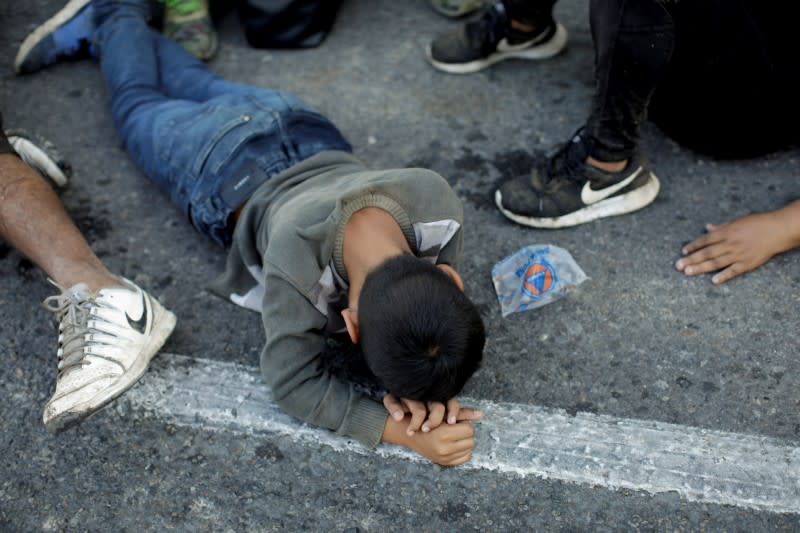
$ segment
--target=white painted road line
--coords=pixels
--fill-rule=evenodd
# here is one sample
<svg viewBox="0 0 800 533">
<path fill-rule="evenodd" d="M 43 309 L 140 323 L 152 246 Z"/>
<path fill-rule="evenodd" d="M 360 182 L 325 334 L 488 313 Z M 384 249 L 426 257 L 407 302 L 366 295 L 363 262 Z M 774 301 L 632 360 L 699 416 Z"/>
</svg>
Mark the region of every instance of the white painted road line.
<svg viewBox="0 0 800 533">
<path fill-rule="evenodd" d="M 464 399 L 463 403 L 482 409 L 485 414 L 477 429 L 477 446 L 472 460 L 461 468 L 490 470 L 505 474 L 553 479 L 614 489 L 630 489 L 653 493 L 676 492 L 689 501 L 729 505 L 766 511 L 800 513 L 800 448 L 772 438 L 722 432 L 650 421 L 643 421 L 582 413 L 572 416 L 563 411 L 525 405 Z M 252 434 L 269 433 L 289 436 L 303 444 L 326 445 L 336 450 L 420 460 L 418 456 L 398 447 L 383 444 L 374 451 L 328 431 L 306 425 L 283 413 L 270 399 L 270 392 L 257 369 L 235 364 L 161 353 L 138 385 L 122 398 L 134 408 L 178 425 Z"/>
</svg>

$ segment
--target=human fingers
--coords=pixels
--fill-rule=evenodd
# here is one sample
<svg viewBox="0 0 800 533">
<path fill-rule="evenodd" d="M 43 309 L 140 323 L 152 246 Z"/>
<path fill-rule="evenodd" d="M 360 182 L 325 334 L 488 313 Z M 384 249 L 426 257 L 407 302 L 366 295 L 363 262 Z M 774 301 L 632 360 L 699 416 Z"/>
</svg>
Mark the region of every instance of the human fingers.
<svg viewBox="0 0 800 533">
<path fill-rule="evenodd" d="M 383 404 L 387 410 L 394 419 L 398 421 L 402 420 L 405 415 L 404 409 L 403 405 L 397 397 L 390 393 L 387 393 L 383 399 Z"/>
<path fill-rule="evenodd" d="M 411 414 L 411 420 L 407 429 L 407 434 L 410 436 L 415 434 L 421 427 L 427 416 L 427 407 L 423 402 L 402 398 L 403 403 Z"/>
<path fill-rule="evenodd" d="M 483 415 L 483 412 L 472 408 L 462 407 L 458 414 L 457 421 L 472 421 L 481 419 Z"/>
<path fill-rule="evenodd" d="M 451 398 L 447 403 L 447 424 L 454 424 L 457 422 L 460 409 L 460 404 L 456 398 Z"/>
<path fill-rule="evenodd" d="M 676 268 L 688 275 L 694 275 L 709 271 L 708 270 L 698 271 L 698 265 L 720 259 L 730 253 L 729 246 L 723 243 L 709 245 L 679 260 L 676 264 Z M 727 266 L 730 262 L 720 265 L 717 269 Z"/>
<path fill-rule="evenodd" d="M 688 276 L 695 276 L 711 272 L 715 272 L 726 268 L 735 262 L 735 256 L 727 252 L 720 251 L 719 255 L 710 256 L 706 259 L 700 259 L 699 261 L 688 266 L 684 269 L 684 273 Z"/>
<path fill-rule="evenodd" d="M 735 262 L 720 272 L 714 275 L 711 279 L 712 283 L 717 284 L 717 285 L 728 281 L 733 278 L 751 270 L 756 267 L 749 267 L 741 262 Z"/>
<path fill-rule="evenodd" d="M 724 238 L 717 230 L 715 225 L 715 229 L 709 231 L 705 234 L 700 236 L 684 246 L 681 251 L 684 256 L 691 254 L 710 245 L 717 243 Z M 680 263 L 681 259 L 677 262 Z"/>
<path fill-rule="evenodd" d="M 465 450 L 454 453 L 442 458 L 442 462 L 439 463 L 445 466 L 457 466 L 468 462 L 472 455 L 473 450 L 471 446 L 470 448 Z"/>
<path fill-rule="evenodd" d="M 463 431 L 456 433 L 451 432 L 442 438 L 437 450 L 441 456 L 449 456 L 467 451 L 471 451 L 475 444 L 473 427 L 468 423 L 458 423 Z M 443 427 L 451 428 L 454 426 L 444 426 Z"/>
<path fill-rule="evenodd" d="M 445 405 L 440 402 L 428 402 L 428 412 L 427 419 L 422 426 L 422 431 L 427 433 L 441 425 L 445 415 Z"/>
</svg>

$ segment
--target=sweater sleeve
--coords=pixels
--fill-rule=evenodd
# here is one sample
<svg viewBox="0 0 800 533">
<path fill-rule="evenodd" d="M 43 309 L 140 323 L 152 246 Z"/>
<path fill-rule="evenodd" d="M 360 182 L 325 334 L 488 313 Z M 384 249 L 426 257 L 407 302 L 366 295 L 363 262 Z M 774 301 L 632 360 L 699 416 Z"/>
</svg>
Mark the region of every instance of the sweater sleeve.
<svg viewBox="0 0 800 533">
<path fill-rule="evenodd" d="M 380 442 L 388 413 L 381 404 L 357 391 L 353 385 L 340 380 L 322 370 L 319 360 L 325 344 L 323 335 L 326 319 L 305 297 L 282 276 L 267 268 L 265 283 L 269 289 L 263 303 L 262 315 L 266 336 L 266 344 L 261 355 L 261 369 L 265 379 L 271 386 L 274 400 L 289 414 L 309 423 L 335 431 L 339 434 L 352 437 L 374 447 Z"/>
</svg>

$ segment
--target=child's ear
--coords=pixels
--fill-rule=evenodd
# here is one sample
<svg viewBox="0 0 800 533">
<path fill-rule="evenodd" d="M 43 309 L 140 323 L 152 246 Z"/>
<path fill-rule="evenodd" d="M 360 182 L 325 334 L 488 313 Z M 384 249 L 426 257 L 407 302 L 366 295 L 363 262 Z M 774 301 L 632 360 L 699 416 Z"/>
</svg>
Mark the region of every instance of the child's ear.
<svg viewBox="0 0 800 533">
<path fill-rule="evenodd" d="M 458 272 L 449 265 L 443 263 L 436 266 L 446 273 L 453 281 L 462 292 L 464 291 L 464 284 L 462 279 Z"/>
<path fill-rule="evenodd" d="M 345 308 L 341 313 L 346 325 L 347 330 L 352 342 L 357 345 L 359 338 L 359 329 L 358 322 L 357 311 L 353 310 L 349 308 Z"/>
</svg>

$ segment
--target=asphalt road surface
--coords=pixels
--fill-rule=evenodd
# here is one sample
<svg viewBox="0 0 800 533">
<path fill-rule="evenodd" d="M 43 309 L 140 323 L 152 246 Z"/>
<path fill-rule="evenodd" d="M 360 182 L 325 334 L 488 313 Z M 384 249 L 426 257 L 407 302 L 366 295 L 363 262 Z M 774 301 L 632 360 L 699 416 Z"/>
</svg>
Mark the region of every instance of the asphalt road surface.
<svg viewBox="0 0 800 533">
<path fill-rule="evenodd" d="M 256 369 L 263 336 L 259 317 L 211 296 L 204 287 L 224 266 L 224 251 L 198 234 L 128 159 L 112 126 L 104 81 L 92 60 L 64 63 L 32 76 L 14 77 L 13 59 L 24 36 L 61 6 L 56 0 L 0 4 L 1 33 L 0 100 L 7 127 L 22 127 L 47 136 L 67 154 L 76 173 L 62 201 L 108 267 L 142 285 L 178 315 L 178 327 L 140 385 L 75 429 L 53 437 L 41 425 L 41 411 L 54 386 L 56 330 L 50 315 L 38 306 L 52 291 L 41 270 L 0 242 L 0 530 L 7 531 L 547 531 L 797 531 L 800 527 L 800 362 L 800 252 L 785 253 L 756 271 L 718 287 L 706 276 L 689 280 L 672 268 L 682 244 L 701 233 L 705 223 L 780 207 L 800 195 L 800 150 L 749 160 L 719 161 L 687 151 L 645 123 L 642 146 L 663 184 L 656 202 L 640 212 L 567 230 L 537 231 L 508 223 L 493 207 L 491 196 L 500 179 L 527 171 L 533 152 L 567 139 L 585 118 L 592 91 L 592 47 L 586 2 L 564 0 L 556 14 L 571 34 L 565 53 L 545 62 L 508 61 L 471 77 L 439 74 L 427 64 L 423 52 L 431 37 L 458 24 L 437 15 L 424 0 L 346 0 L 330 38 L 316 50 L 265 51 L 248 48 L 235 15 L 221 20 L 221 50 L 210 67 L 230 79 L 293 92 L 333 119 L 354 145 L 356 154 L 373 167 L 428 166 L 446 177 L 464 201 L 466 242 L 462 270 L 467 292 L 479 307 L 490 335 L 483 365 L 464 393 L 486 411 L 473 461 L 460 468 L 439 468 L 388 445 L 373 450 L 286 417 L 273 405 Z M 590 278 L 576 292 L 546 307 L 502 318 L 491 281 L 491 266 L 509 254 L 530 244 L 555 244 L 569 251 Z"/>
</svg>

